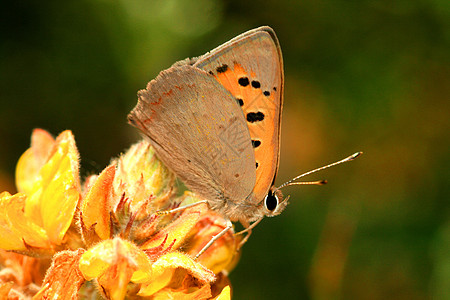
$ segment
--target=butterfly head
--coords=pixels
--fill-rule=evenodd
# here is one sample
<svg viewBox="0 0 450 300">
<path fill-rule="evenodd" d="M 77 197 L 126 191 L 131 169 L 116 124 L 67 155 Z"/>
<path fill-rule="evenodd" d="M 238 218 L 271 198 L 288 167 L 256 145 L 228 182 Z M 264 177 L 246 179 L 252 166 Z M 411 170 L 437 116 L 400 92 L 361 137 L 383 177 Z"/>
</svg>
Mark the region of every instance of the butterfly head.
<svg viewBox="0 0 450 300">
<path fill-rule="evenodd" d="M 265 215 L 269 217 L 275 216 L 278 215 L 284 210 L 288 203 L 289 196 L 285 198 L 284 197 L 281 191 L 273 186 L 272 186 L 263 201 L 263 205 L 265 210 Z"/>
</svg>

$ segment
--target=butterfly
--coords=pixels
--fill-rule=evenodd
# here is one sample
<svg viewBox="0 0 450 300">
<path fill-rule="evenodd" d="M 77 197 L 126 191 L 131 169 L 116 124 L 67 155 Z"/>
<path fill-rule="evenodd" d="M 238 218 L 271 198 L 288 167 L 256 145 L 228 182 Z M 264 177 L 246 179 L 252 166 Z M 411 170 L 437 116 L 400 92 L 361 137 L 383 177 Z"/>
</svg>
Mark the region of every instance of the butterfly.
<svg viewBox="0 0 450 300">
<path fill-rule="evenodd" d="M 266 216 L 275 216 L 282 212 L 288 203 L 280 191 L 274 184 L 279 164 L 281 119 L 283 102 L 284 78 L 282 53 L 276 34 L 270 27 L 264 26 L 245 32 L 202 56 L 177 62 L 168 69 L 163 71 L 142 90 L 138 92 L 138 103 L 128 116 L 129 122 L 140 130 L 149 140 L 161 161 L 167 166 L 184 182 L 186 186 L 206 200 L 210 208 L 218 212 L 231 221 L 238 221 L 250 229 Z M 286 186 L 302 175 L 282 185 Z M 313 182 L 319 184 L 324 182 Z"/>
</svg>

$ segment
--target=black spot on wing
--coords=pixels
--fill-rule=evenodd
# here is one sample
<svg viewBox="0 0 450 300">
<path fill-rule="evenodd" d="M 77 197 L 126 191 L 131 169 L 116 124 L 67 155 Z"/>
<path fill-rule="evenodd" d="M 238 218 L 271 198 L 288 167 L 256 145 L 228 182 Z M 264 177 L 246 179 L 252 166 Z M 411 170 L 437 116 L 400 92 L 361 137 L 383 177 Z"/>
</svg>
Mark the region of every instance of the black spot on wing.
<svg viewBox="0 0 450 300">
<path fill-rule="evenodd" d="M 228 65 L 224 64 L 223 65 L 216 68 L 217 73 L 223 73 L 227 71 L 228 69 Z"/>
<path fill-rule="evenodd" d="M 243 106 L 244 105 L 244 101 L 242 99 L 238 98 L 236 100 L 240 106 Z"/>
<path fill-rule="evenodd" d="M 270 92 L 269 91 L 265 91 L 262 93 L 266 96 L 270 96 Z"/>
<path fill-rule="evenodd" d="M 264 120 L 265 115 L 261 112 L 255 112 L 257 113 L 252 112 L 250 113 L 248 113 L 246 117 L 248 122 L 252 123 L 257 122 Z"/>
<path fill-rule="evenodd" d="M 259 81 L 253 80 L 251 83 L 253 88 L 260 88 L 261 86 L 261 85 Z"/>
<path fill-rule="evenodd" d="M 246 77 L 242 77 L 238 79 L 239 86 L 240 85 L 244 87 L 249 85 L 249 79 Z"/>
<path fill-rule="evenodd" d="M 261 145 L 261 141 L 257 140 L 252 140 L 252 144 L 253 148 L 256 148 L 260 146 Z"/>
</svg>

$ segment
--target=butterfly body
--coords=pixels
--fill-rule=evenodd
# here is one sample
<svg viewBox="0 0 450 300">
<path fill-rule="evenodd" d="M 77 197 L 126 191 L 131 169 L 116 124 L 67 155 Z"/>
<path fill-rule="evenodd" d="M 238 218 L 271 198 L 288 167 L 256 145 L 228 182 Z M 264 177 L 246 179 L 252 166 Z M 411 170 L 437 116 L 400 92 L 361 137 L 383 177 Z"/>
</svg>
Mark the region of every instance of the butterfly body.
<svg viewBox="0 0 450 300">
<path fill-rule="evenodd" d="M 139 101 L 129 116 L 130 123 L 138 128 L 148 137 L 158 156 L 190 189 L 207 200 L 210 208 L 220 213 L 232 221 L 239 221 L 245 225 L 266 216 L 276 215 L 284 208 L 287 202 L 281 202 L 282 196 L 280 191 L 275 191 L 273 186 L 278 168 L 281 114 L 283 97 L 283 67 L 280 48 L 274 32 L 268 27 L 262 27 L 247 32 L 204 55 L 195 59 L 189 59 L 176 63 L 170 68 L 162 72 L 143 89 L 138 93 Z"/>
</svg>

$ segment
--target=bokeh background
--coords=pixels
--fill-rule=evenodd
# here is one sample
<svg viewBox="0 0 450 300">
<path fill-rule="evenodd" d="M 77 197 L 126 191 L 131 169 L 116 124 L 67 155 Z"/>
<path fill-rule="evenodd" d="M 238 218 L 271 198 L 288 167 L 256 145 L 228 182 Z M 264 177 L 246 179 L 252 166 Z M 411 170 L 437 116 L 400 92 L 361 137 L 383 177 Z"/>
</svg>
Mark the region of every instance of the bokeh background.
<svg viewBox="0 0 450 300">
<path fill-rule="evenodd" d="M 360 150 L 365 152 L 359 160 L 310 176 L 310 180 L 327 178 L 330 183 L 324 187 L 308 186 L 286 188 L 285 193 L 291 194 L 291 203 L 281 216 L 264 220 L 256 229 L 244 249 L 240 263 L 231 274 L 235 299 L 450 299 L 450 249 L 449 120 L 450 70 L 449 66 L 450 10 L 449 2 L 444 0 L 356 1 L 293 1 L 133 0 L 71 0 L 67 1 L 10 1 L 1 5 L 0 21 L 0 189 L 14 192 L 13 174 L 17 159 L 28 146 L 32 128 L 45 128 L 55 135 L 68 128 L 73 131 L 81 154 L 83 175 L 99 172 L 116 156 L 140 137 L 126 122 L 126 115 L 136 103 L 136 92 L 161 71 L 177 60 L 202 54 L 246 30 L 263 25 L 270 25 L 277 33 L 283 50 L 285 67 L 285 103 L 282 128 L 281 164 L 278 179 L 279 184 L 300 173 L 339 159 Z"/>
</svg>

